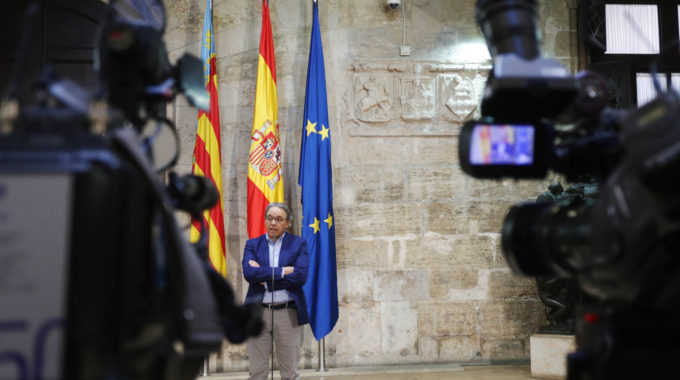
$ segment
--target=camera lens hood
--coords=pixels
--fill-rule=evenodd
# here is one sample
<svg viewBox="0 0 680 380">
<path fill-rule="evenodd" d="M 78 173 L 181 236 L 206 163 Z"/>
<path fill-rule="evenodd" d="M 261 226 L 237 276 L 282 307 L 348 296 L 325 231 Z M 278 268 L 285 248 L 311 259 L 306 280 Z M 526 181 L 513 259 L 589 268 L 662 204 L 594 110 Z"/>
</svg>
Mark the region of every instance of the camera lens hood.
<svg viewBox="0 0 680 380">
<path fill-rule="evenodd" d="M 476 21 L 481 28 L 492 56 L 512 53 L 529 60 L 540 55 L 539 38 L 536 26 L 537 4 L 535 0 L 479 0 L 476 5 Z"/>
</svg>

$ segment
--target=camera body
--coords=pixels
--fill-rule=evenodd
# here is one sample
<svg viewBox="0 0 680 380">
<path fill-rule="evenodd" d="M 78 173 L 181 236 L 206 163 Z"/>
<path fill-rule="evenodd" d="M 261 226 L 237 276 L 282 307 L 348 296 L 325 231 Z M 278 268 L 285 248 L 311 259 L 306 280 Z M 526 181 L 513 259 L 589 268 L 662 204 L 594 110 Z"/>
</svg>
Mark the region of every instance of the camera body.
<svg viewBox="0 0 680 380">
<path fill-rule="evenodd" d="M 173 124 L 162 116 L 165 104 L 178 94 L 184 94 L 192 104 L 208 108 L 201 60 L 186 55 L 174 67 L 169 63 L 160 31 L 141 20 L 127 21 L 116 12 L 115 0 L 98 49 L 99 93 L 90 95 L 69 81 L 45 74 L 38 83 L 37 103 L 30 105 L 11 97 L 4 98 L 0 107 L 0 245 L 0 304 L 5 305 L 0 312 L 0 378 L 37 379 L 135 379 L 194 380 L 208 355 L 220 349 L 225 338 L 235 344 L 261 332 L 262 322 L 252 307 L 237 305 L 231 285 L 211 267 L 203 239 L 189 244 L 174 217 L 177 210 L 197 214 L 217 203 L 218 195 L 211 183 L 203 177 L 169 175 L 169 184 L 162 183 L 163 171 L 173 166 L 174 158 L 163 164 L 154 161 L 155 138 L 163 127 L 176 136 Z M 149 5 L 155 15 L 163 4 L 151 1 L 125 3 L 123 9 Z M 156 129 L 149 137 L 141 133 L 147 123 Z"/>
<path fill-rule="evenodd" d="M 116 373 L 135 378 L 165 378 L 163 365 L 172 363 L 179 369 L 198 368 L 204 357 L 221 346 L 224 333 L 217 317 L 217 304 L 212 297 L 193 298 L 193 292 L 212 292 L 202 264 L 170 219 L 153 200 L 158 194 L 150 184 L 146 173 L 119 142 L 137 142 L 133 134 L 110 139 L 80 131 L 68 136 L 47 131 L 43 133 L 13 134 L 0 138 L 0 184 L 3 188 L 3 210 L 9 217 L 3 224 L 3 231 L 11 231 L 18 236 L 8 246 L 9 253 L 19 261 L 7 269 L 27 269 L 24 264 L 33 263 L 37 267 L 33 271 L 15 273 L 17 284 L 31 284 L 34 290 L 18 301 L 9 316 L 16 328 L 3 332 L 3 348 L 18 352 L 17 363 L 26 362 L 26 366 L 17 366 L 17 378 L 31 377 L 84 379 L 103 378 Z M 167 232 L 161 249 L 152 232 L 155 227 Z M 182 342 L 188 354 L 170 350 L 174 342 Z M 3 366 L 3 378 L 14 378 L 8 366 Z M 22 288 L 10 287 L 9 294 L 18 298 Z M 190 320 L 183 314 L 190 309 L 193 315 Z M 167 352 L 159 353 L 160 347 L 166 347 Z M 57 126 L 48 120 L 49 129 Z M 25 218 L 42 222 L 29 223 Z"/>
<path fill-rule="evenodd" d="M 482 103 L 482 119 L 465 123 L 459 136 L 459 157 L 463 171 L 478 178 L 544 178 L 550 169 L 564 175 L 570 181 L 596 181 L 599 185 L 599 197 L 595 199 L 568 199 L 555 202 L 532 202 L 513 206 L 506 216 L 501 233 L 503 254 L 515 273 L 534 277 L 551 276 L 575 280 L 581 290 L 596 300 L 580 306 L 576 319 L 578 348 L 568 359 L 568 379 L 660 378 L 671 369 L 672 357 L 680 357 L 677 341 L 680 337 L 680 261 L 675 259 L 680 249 L 680 196 L 680 183 L 671 173 L 680 168 L 680 96 L 672 91 L 658 95 L 653 101 L 636 110 L 613 110 L 606 107 L 608 97 L 604 81 L 592 73 L 571 75 L 556 62 L 540 57 L 539 38 L 535 24 L 538 4 L 533 0 L 478 0 L 476 16 L 493 58 L 493 68 L 488 79 Z"/>
</svg>

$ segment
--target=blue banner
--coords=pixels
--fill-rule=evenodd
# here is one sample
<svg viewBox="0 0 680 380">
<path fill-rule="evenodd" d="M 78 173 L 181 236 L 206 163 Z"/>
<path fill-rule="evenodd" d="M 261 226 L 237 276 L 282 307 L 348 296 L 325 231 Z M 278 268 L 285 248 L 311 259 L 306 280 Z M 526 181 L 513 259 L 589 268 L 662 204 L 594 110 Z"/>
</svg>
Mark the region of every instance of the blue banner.
<svg viewBox="0 0 680 380">
<path fill-rule="evenodd" d="M 312 332 L 318 341 L 330 333 L 338 320 L 338 308 L 335 229 L 333 208 L 331 150 L 331 138 L 328 117 L 327 97 L 322 44 L 318 19 L 318 6 L 314 1 L 313 21 L 308 68 L 302 136 L 299 178 L 302 194 L 301 200 L 303 208 L 302 237 L 306 239 L 308 244 L 310 261 L 307 281 L 303 288 L 305 293 Z"/>
</svg>

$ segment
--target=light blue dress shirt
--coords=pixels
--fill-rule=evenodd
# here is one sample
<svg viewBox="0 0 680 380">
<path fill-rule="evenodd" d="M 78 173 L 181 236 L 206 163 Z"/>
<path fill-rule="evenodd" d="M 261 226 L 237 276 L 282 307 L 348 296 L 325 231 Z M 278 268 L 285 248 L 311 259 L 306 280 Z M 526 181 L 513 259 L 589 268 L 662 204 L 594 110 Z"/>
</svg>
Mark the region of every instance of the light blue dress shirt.
<svg viewBox="0 0 680 380">
<path fill-rule="evenodd" d="M 265 285 L 266 290 L 263 299 L 263 303 L 279 303 L 286 302 L 292 299 L 286 289 L 276 290 L 276 280 L 284 278 L 283 268 L 280 268 L 280 276 L 275 274 L 274 288 L 274 292 L 271 292 L 266 282 Z M 268 242 L 270 267 L 279 269 L 279 258 L 282 244 L 285 233 L 284 233 L 275 241 L 271 240 L 268 235 L 266 237 Z M 275 272 L 279 272 L 277 269 Z"/>
</svg>

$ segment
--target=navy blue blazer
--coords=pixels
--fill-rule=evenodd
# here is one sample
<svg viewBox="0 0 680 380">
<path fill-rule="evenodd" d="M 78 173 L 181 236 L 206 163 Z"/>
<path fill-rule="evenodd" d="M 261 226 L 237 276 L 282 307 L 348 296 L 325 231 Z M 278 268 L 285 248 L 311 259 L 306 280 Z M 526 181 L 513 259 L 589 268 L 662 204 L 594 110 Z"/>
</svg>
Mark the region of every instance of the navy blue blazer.
<svg viewBox="0 0 680 380">
<path fill-rule="evenodd" d="M 286 289 L 297 305 L 298 324 L 303 325 L 309 322 L 306 302 L 302 287 L 306 281 L 307 277 L 309 260 L 306 240 L 287 232 L 283 238 L 278 265 L 275 269 L 275 275 L 274 290 Z M 269 246 L 265 233 L 257 238 L 249 239 L 246 243 L 242 263 L 244 277 L 249 283 L 245 303 L 262 303 L 266 287 L 260 283 L 267 283 L 268 288 L 272 290 L 272 268 L 269 262 Z M 284 266 L 294 266 L 294 272 L 281 278 L 281 274 Z M 248 264 L 249 260 L 255 260 L 261 267 L 253 267 Z"/>
</svg>

